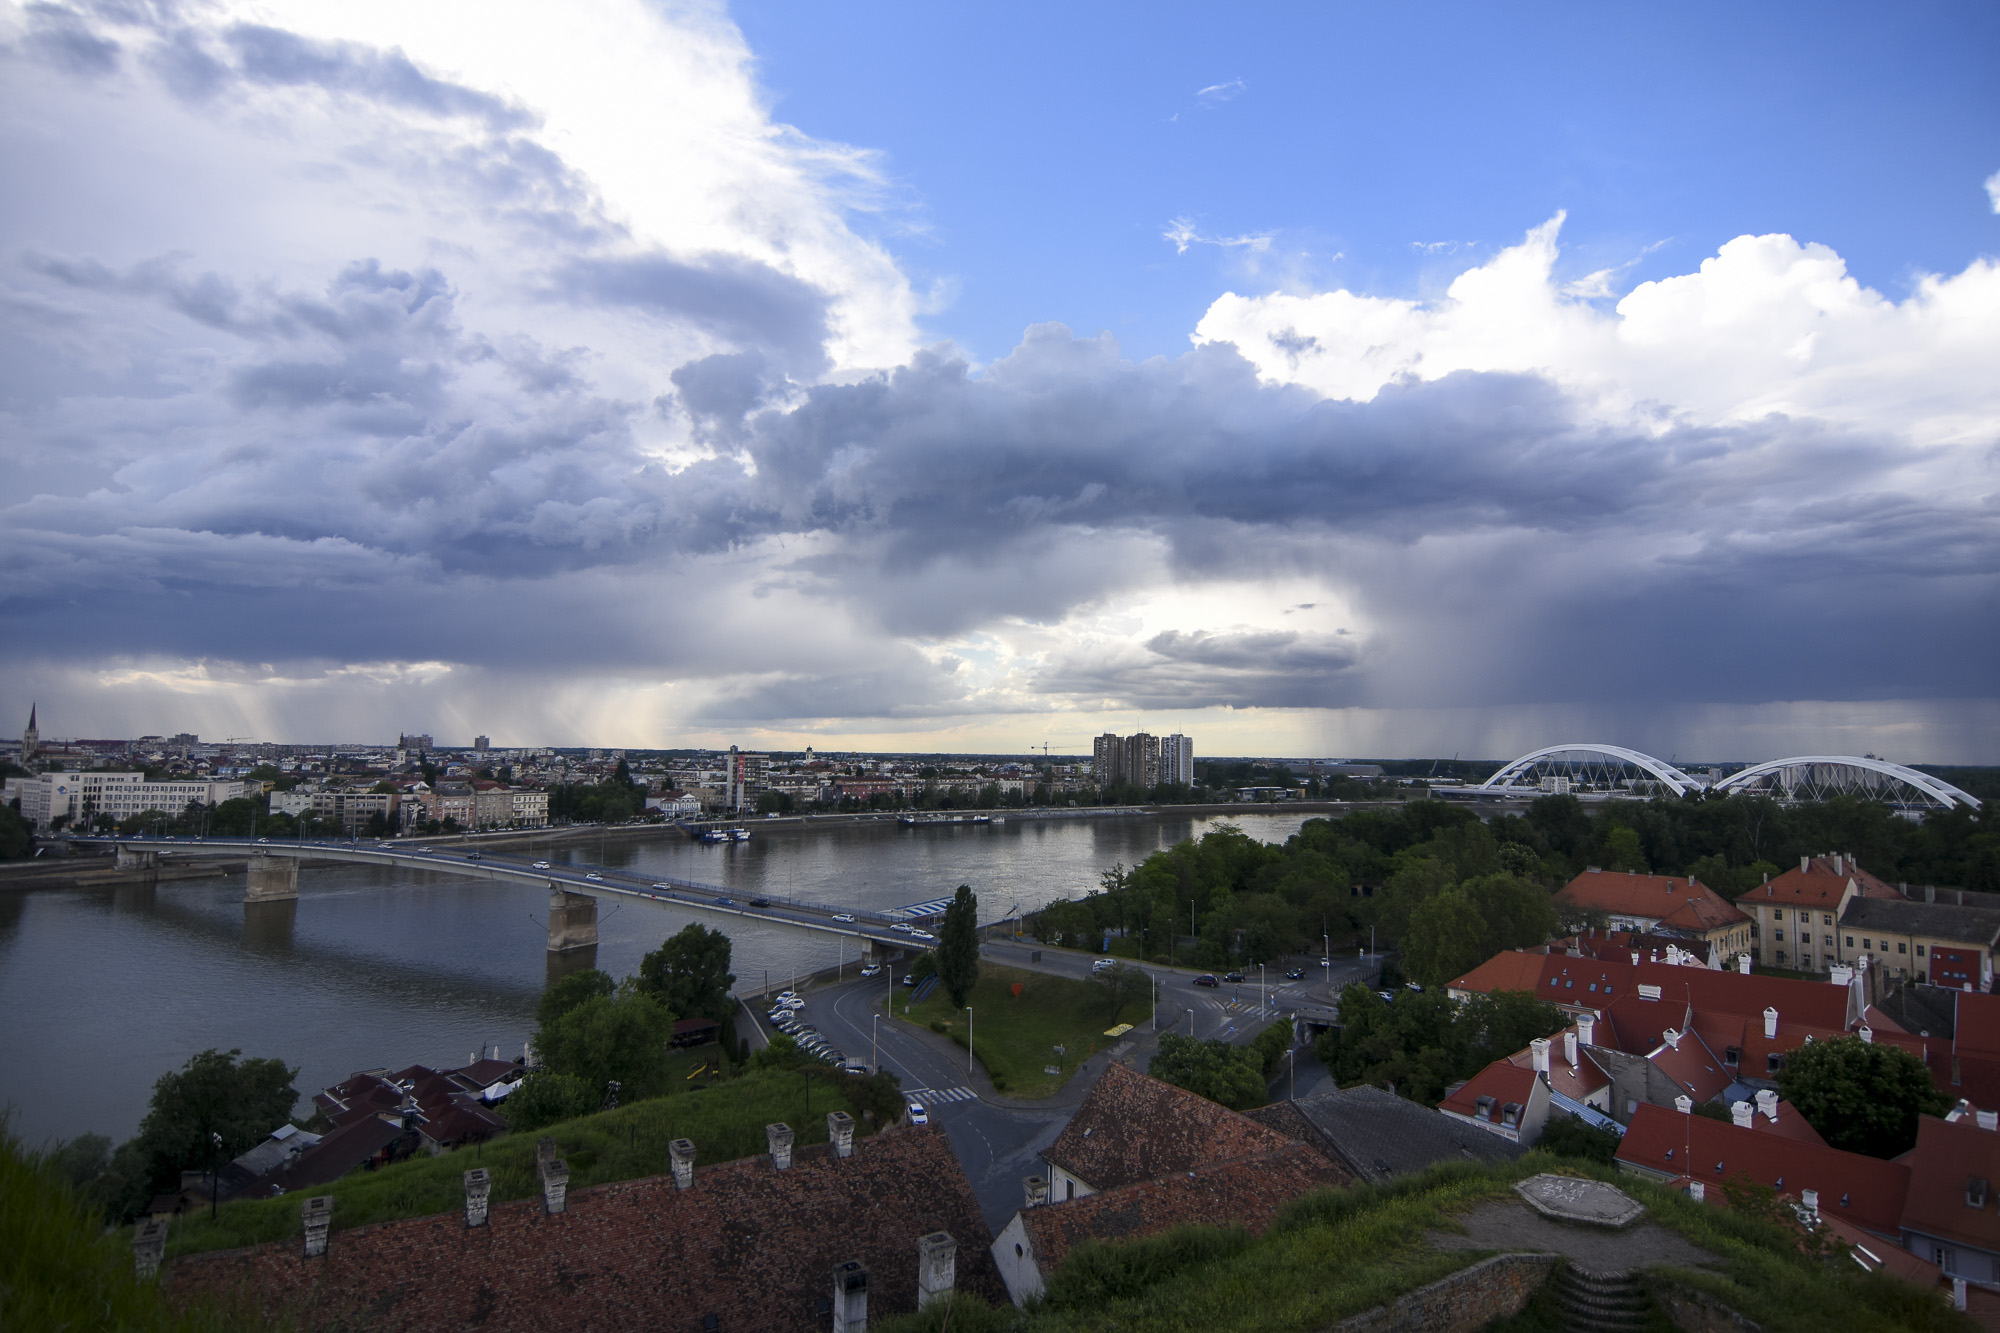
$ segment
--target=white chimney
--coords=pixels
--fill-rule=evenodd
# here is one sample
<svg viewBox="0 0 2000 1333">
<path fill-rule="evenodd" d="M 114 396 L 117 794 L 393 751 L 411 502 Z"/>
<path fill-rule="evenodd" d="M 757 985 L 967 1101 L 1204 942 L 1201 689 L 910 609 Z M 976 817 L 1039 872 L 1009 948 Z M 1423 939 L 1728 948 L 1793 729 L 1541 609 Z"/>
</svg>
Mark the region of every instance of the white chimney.
<svg viewBox="0 0 2000 1333">
<path fill-rule="evenodd" d="M 1872 1027 L 1864 1023 L 1857 1029 L 1857 1034 L 1864 1044 L 1872 1044 L 1873 1032 Z"/>
<path fill-rule="evenodd" d="M 1530 1042 L 1534 1071 L 1545 1076 L 1550 1073 L 1550 1040 L 1545 1037 L 1539 1037 Z"/>
<path fill-rule="evenodd" d="M 1979 1129 L 1990 1132 L 2000 1130 L 2000 1111 L 1988 1110 L 1976 1110 L 1975 1115 L 1975 1121 Z"/>
<path fill-rule="evenodd" d="M 1738 972 L 1743 975 L 1750 975 L 1752 968 L 1752 957 L 1747 951 L 1738 954 Z"/>
<path fill-rule="evenodd" d="M 1689 1198 L 1696 1203 L 1701 1203 L 1705 1201 L 1705 1186 L 1703 1181 L 1694 1180 L 1689 1182 L 1688 1191 Z"/>
<path fill-rule="evenodd" d="M 1662 1041 L 1671 1049 L 1678 1051 L 1678 1044 L 1683 1034 L 1676 1029 L 1668 1028 L 1662 1032 Z"/>
<path fill-rule="evenodd" d="M 1750 1102 L 1740 1100 L 1732 1103 L 1731 1110 L 1733 1123 L 1738 1127 L 1745 1128 L 1753 1128 L 1755 1110 Z"/>
<path fill-rule="evenodd" d="M 469 1229 L 486 1225 L 488 1217 L 491 1183 L 490 1172 L 484 1167 L 463 1172 L 464 1192 L 465 1225 Z"/>
<path fill-rule="evenodd" d="M 1852 967 L 1845 965 L 1834 965 L 1829 968 L 1829 979 L 1832 984 L 1846 986 L 1852 982 L 1854 975 L 1854 971 Z"/>
<path fill-rule="evenodd" d="M 920 1237 L 918 1241 L 919 1261 L 918 1285 L 919 1310 L 950 1295 L 955 1285 L 955 1259 L 957 1243 L 949 1233 L 940 1231 Z"/>
<path fill-rule="evenodd" d="M 1577 1016 L 1576 1025 L 1581 1045 L 1587 1047 L 1594 1044 L 1593 1038 L 1595 1019 L 1593 1014 L 1586 1013 Z"/>
<path fill-rule="evenodd" d="M 697 1150 L 692 1140 L 682 1138 L 669 1141 L 670 1168 L 677 1189 L 684 1190 L 691 1188 L 694 1181 L 694 1171 Z"/>
<path fill-rule="evenodd" d="M 1683 1094 L 1674 1099 L 1675 1110 L 1684 1115 L 1691 1114 L 1694 1103 L 1689 1095 Z"/>
<path fill-rule="evenodd" d="M 570 1171 L 565 1160 L 558 1158 L 543 1163 L 541 1169 L 545 1206 L 545 1212 L 550 1215 L 560 1214 L 566 1211 L 566 1194 Z"/>
<path fill-rule="evenodd" d="M 1641 961 L 1640 951 L 1635 949 L 1630 951 L 1631 962 L 1635 966 L 1639 965 Z"/>
<path fill-rule="evenodd" d="M 836 1158 L 844 1159 L 852 1156 L 855 1123 L 851 1114 L 843 1111 L 834 1111 L 827 1114 L 828 1137 Z"/>
<path fill-rule="evenodd" d="M 1779 1094 L 1775 1090 L 1769 1089 L 1761 1089 L 1756 1095 L 1758 1110 L 1774 1124 L 1778 1121 Z"/>
<path fill-rule="evenodd" d="M 1035 1175 L 1023 1177 L 1025 1196 L 1024 1208 L 1032 1208 L 1045 1205 L 1049 1202 L 1050 1182 L 1046 1177 Z"/>
<path fill-rule="evenodd" d="M 1578 1035 L 1574 1030 L 1563 1033 L 1565 1057 L 1569 1066 L 1574 1070 L 1578 1065 L 1579 1060 L 1578 1047 Z"/>
<path fill-rule="evenodd" d="M 331 1216 L 334 1204 L 333 1196 L 315 1196 L 304 1201 L 302 1208 L 302 1217 L 304 1229 L 304 1251 L 307 1258 L 323 1256 L 327 1250 Z"/>
<path fill-rule="evenodd" d="M 1806 855 L 1802 855 L 1800 859 L 1800 868 L 1802 873 L 1808 872 L 1810 868 L 1810 856 Z"/>
<path fill-rule="evenodd" d="M 1763 1011 L 1764 1029 L 1764 1035 L 1767 1040 L 1776 1038 L 1779 1014 L 1775 1007 L 1768 1007 Z"/>
<path fill-rule="evenodd" d="M 860 1262 L 851 1260 L 835 1266 L 833 1270 L 833 1283 L 834 1287 L 832 1333 L 865 1333 L 867 1317 L 868 1272 Z"/>
<path fill-rule="evenodd" d="M 1813 1189 L 1801 1189 L 1801 1202 L 1808 1214 L 1816 1219 L 1819 1211 L 1819 1199 L 1818 1192 Z"/>
<path fill-rule="evenodd" d="M 787 1123 L 773 1123 L 766 1126 L 768 1148 L 773 1167 L 777 1170 L 787 1170 L 791 1166 L 795 1133 Z"/>
</svg>

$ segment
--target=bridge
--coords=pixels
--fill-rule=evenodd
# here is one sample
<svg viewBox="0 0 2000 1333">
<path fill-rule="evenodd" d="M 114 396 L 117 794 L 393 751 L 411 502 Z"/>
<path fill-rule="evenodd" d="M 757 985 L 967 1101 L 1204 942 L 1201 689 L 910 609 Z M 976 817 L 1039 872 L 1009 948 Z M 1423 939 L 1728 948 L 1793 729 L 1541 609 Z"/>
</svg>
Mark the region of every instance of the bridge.
<svg viewBox="0 0 2000 1333">
<path fill-rule="evenodd" d="M 1785 802 L 1818 801 L 1841 795 L 1885 802 L 1910 815 L 1960 806 L 1978 811 L 1980 800 L 1928 773 L 1871 756 L 1793 756 L 1752 765 L 1711 784 L 1643 752 L 1607 743 L 1571 742 L 1536 749 L 1508 763 L 1472 791 L 1491 795 L 1593 793 L 1639 794 L 1651 790 L 1682 796 L 1708 789 L 1724 795 L 1738 792 L 1764 794 Z"/>
<path fill-rule="evenodd" d="M 862 912 L 831 905 L 775 901 L 756 895 L 742 901 L 724 887 L 670 877 L 659 877 L 588 864 L 557 864 L 463 846 L 419 846 L 324 839 L 290 840 L 175 837 L 75 837 L 71 844 L 112 847 L 119 868 L 156 869 L 163 854 L 182 860 L 208 856 L 248 857 L 249 867 L 245 904 L 297 899 L 300 863 L 308 859 L 390 866 L 492 880 L 513 880 L 546 884 L 549 890 L 548 948 L 552 954 L 596 946 L 598 899 L 632 900 L 724 917 L 735 917 L 849 937 L 860 942 L 864 962 L 882 950 L 924 944 L 930 939 L 900 917 L 920 914 L 904 908 L 894 913 Z"/>
</svg>

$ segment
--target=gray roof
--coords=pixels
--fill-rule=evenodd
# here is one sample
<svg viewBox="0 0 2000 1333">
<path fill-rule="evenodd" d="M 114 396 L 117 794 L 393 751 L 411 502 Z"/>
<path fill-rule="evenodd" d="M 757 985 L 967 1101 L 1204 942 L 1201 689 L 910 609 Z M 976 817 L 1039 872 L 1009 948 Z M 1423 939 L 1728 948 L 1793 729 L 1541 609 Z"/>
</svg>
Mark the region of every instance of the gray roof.
<svg viewBox="0 0 2000 1333">
<path fill-rule="evenodd" d="M 1870 928 L 1902 934 L 1929 936 L 1991 947 L 2000 936 L 2000 906 L 1990 894 L 1970 894 L 1971 902 L 1930 902 L 1854 897 L 1841 916 L 1842 927 Z"/>
<path fill-rule="evenodd" d="M 1359 1086 L 1338 1091 L 1315 1094 L 1290 1103 L 1360 1179 L 1379 1183 L 1420 1171 L 1442 1160 L 1498 1161 L 1518 1157 L 1524 1150 L 1516 1144 L 1446 1116 L 1440 1112 L 1373 1086 Z"/>
</svg>

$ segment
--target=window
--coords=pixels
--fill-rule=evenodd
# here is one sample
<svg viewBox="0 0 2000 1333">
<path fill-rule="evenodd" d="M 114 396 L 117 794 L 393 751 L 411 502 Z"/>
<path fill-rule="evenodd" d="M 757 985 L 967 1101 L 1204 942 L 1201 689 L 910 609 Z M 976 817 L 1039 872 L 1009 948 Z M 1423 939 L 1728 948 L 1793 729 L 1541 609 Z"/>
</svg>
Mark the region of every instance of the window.
<svg viewBox="0 0 2000 1333">
<path fill-rule="evenodd" d="M 1917 957 L 1925 957 L 1925 946 L 1922 944 L 1917 944 L 1915 948 L 1915 953 Z"/>
<path fill-rule="evenodd" d="M 1775 940 L 1782 942 L 1785 938 L 1783 929 L 1777 929 L 1774 933 Z"/>
<path fill-rule="evenodd" d="M 1724 1055 L 1725 1063 L 1733 1066 L 1740 1063 L 1741 1048 L 1737 1046 L 1727 1046 Z"/>
<path fill-rule="evenodd" d="M 1773 914 L 1773 920 L 1783 920 L 1783 909 L 1774 909 Z"/>
<path fill-rule="evenodd" d="M 1873 946 L 1870 937 L 1863 937 L 1861 947 L 1865 950 L 1872 950 Z"/>
<path fill-rule="evenodd" d="M 1829 926 L 1834 925 L 1834 917 L 1830 914 L 1823 914 L 1823 924 Z"/>
<path fill-rule="evenodd" d="M 1906 942 L 1899 941 L 1897 947 L 1898 954 L 1907 954 L 1908 950 L 1908 946 Z"/>
<path fill-rule="evenodd" d="M 1774 1078 L 1782 1069 L 1784 1065 L 1784 1057 L 1782 1053 L 1774 1052 L 1767 1054 L 1767 1075 Z"/>
<path fill-rule="evenodd" d="M 1855 944 L 1854 936 L 1850 935 L 1846 937 L 1846 947 L 1853 948 Z"/>
<path fill-rule="evenodd" d="M 1777 950 L 1775 954 L 1776 961 L 1780 964 L 1786 963 L 1787 955 L 1784 950 Z"/>
<path fill-rule="evenodd" d="M 1812 956 L 1809 954 L 1801 954 L 1800 959 L 1800 965 L 1802 969 L 1810 969 L 1812 966 Z"/>
<path fill-rule="evenodd" d="M 1835 947 L 1835 937 L 1830 934 L 1824 936 L 1824 945 L 1830 948 Z"/>
</svg>

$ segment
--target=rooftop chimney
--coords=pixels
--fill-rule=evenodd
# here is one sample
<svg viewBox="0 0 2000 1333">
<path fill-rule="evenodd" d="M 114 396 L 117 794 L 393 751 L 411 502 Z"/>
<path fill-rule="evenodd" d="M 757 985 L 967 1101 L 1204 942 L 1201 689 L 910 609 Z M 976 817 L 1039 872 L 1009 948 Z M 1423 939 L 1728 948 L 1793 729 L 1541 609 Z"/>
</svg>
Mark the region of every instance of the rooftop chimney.
<svg viewBox="0 0 2000 1333">
<path fill-rule="evenodd" d="M 135 1276 L 142 1281 L 152 1278 L 157 1272 L 162 1260 L 168 1229 L 168 1223 L 149 1219 L 139 1224 L 135 1230 L 132 1242 Z"/>
<path fill-rule="evenodd" d="M 1694 1180 L 1689 1182 L 1688 1195 L 1691 1200 L 1697 1203 L 1705 1202 L 1705 1183 L 1699 1180 Z"/>
<path fill-rule="evenodd" d="M 491 1184 L 490 1172 L 482 1167 L 463 1172 L 465 1224 L 468 1229 L 487 1225 Z"/>
<path fill-rule="evenodd" d="M 304 1228 L 304 1253 L 307 1258 L 323 1256 L 326 1252 L 334 1201 L 332 1196 L 316 1196 L 303 1201 L 302 1216 Z"/>
<path fill-rule="evenodd" d="M 1751 975 L 1752 963 L 1751 955 L 1747 951 L 1739 953 L 1737 960 L 1738 970 L 1741 975 Z"/>
<path fill-rule="evenodd" d="M 1775 1124 L 1779 1115 L 1779 1094 L 1773 1089 L 1762 1089 L 1756 1093 L 1757 1109 Z"/>
<path fill-rule="evenodd" d="M 1802 873 L 1808 872 L 1810 868 L 1810 856 L 1802 855 L 1800 859 L 1800 868 Z"/>
<path fill-rule="evenodd" d="M 1545 1076 L 1550 1073 L 1550 1040 L 1545 1037 L 1539 1037 L 1530 1042 L 1534 1071 Z"/>
<path fill-rule="evenodd" d="M 955 1261 L 957 1242 L 948 1232 L 938 1231 L 918 1238 L 918 1278 L 919 1310 L 948 1296 L 955 1287 Z"/>
<path fill-rule="evenodd" d="M 1767 1040 L 1776 1038 L 1779 1014 L 1775 1007 L 1768 1007 L 1763 1011 L 1764 1029 L 1764 1035 Z"/>
<path fill-rule="evenodd" d="M 557 1158 L 558 1154 L 558 1148 L 554 1136 L 544 1135 L 537 1138 L 536 1157 L 538 1168 L 542 1165 Z"/>
<path fill-rule="evenodd" d="M 1569 1066 L 1574 1070 L 1578 1065 L 1579 1058 L 1578 1049 L 1578 1034 L 1574 1031 L 1568 1031 L 1563 1034 L 1565 1057 Z"/>
<path fill-rule="evenodd" d="M 691 1139 L 681 1138 L 670 1141 L 669 1146 L 670 1167 L 677 1189 L 688 1190 L 694 1182 L 694 1169 L 696 1157 L 696 1147 Z"/>
<path fill-rule="evenodd" d="M 855 1123 L 851 1114 L 841 1111 L 832 1111 L 827 1114 L 828 1137 L 836 1158 L 844 1159 L 853 1156 Z"/>
<path fill-rule="evenodd" d="M 1024 1208 L 1033 1208 L 1047 1204 L 1049 1200 L 1050 1182 L 1045 1176 L 1031 1175 L 1023 1178 L 1025 1197 Z"/>
<path fill-rule="evenodd" d="M 1853 981 L 1854 971 L 1852 967 L 1844 965 L 1834 965 L 1829 968 L 1829 979 L 1832 984 L 1843 986 L 1848 985 Z"/>
<path fill-rule="evenodd" d="M 1746 1128 L 1754 1128 L 1754 1108 L 1749 1101 L 1740 1100 L 1733 1103 L 1731 1107 L 1732 1120 L 1737 1127 Z"/>
<path fill-rule="evenodd" d="M 570 1171 L 565 1160 L 556 1158 L 542 1164 L 540 1169 L 543 1185 L 545 1212 L 550 1215 L 563 1213 L 566 1208 L 566 1194 Z"/>
<path fill-rule="evenodd" d="M 1593 1039 L 1595 1016 L 1587 1013 L 1577 1016 L 1576 1023 L 1580 1044 L 1587 1047 L 1593 1045 Z"/>
<path fill-rule="evenodd" d="M 791 1165 L 795 1131 L 787 1124 L 775 1123 L 766 1125 L 767 1141 L 772 1164 L 775 1170 L 788 1170 Z"/>
<path fill-rule="evenodd" d="M 1631 963 L 1636 967 L 1641 961 L 1641 955 L 1639 950 L 1634 949 L 1630 951 Z"/>
<path fill-rule="evenodd" d="M 1680 1113 L 1686 1115 L 1692 1113 L 1694 1103 L 1689 1095 L 1683 1094 L 1676 1097 L 1674 1101 L 1675 1109 Z"/>
<path fill-rule="evenodd" d="M 833 1310 L 832 1333 L 865 1333 L 867 1318 L 867 1299 L 869 1276 L 866 1268 L 858 1261 L 851 1260 L 833 1267 Z M 784 1127 L 786 1131 L 789 1146 L 790 1127 Z"/>
<path fill-rule="evenodd" d="M 1673 1028 L 1666 1028 L 1662 1034 L 1662 1040 L 1669 1048 L 1678 1051 L 1678 1044 L 1684 1034 Z"/>
<path fill-rule="evenodd" d="M 1819 1197 L 1816 1189 L 1801 1189 L 1801 1202 L 1805 1210 L 1813 1219 L 1817 1219 L 1819 1208 Z"/>
<path fill-rule="evenodd" d="M 1872 1027 L 1864 1023 L 1857 1029 L 1857 1034 L 1864 1044 L 1872 1044 L 1873 1032 Z"/>
<path fill-rule="evenodd" d="M 1990 1132 L 2000 1129 L 2000 1112 L 1992 1110 L 1976 1110 L 1975 1115 L 1975 1120 L 1979 1129 Z"/>
</svg>

